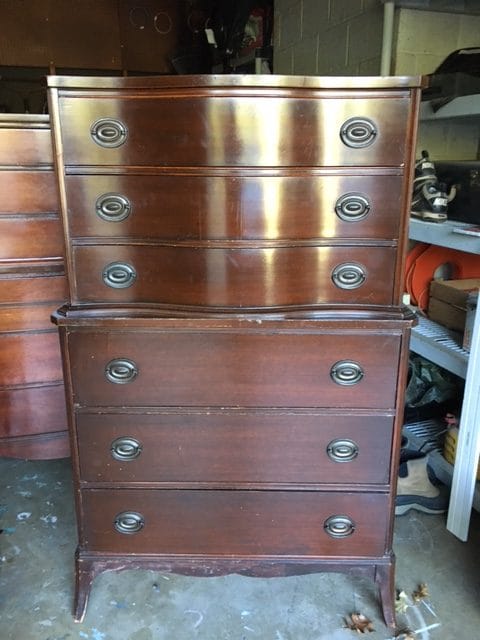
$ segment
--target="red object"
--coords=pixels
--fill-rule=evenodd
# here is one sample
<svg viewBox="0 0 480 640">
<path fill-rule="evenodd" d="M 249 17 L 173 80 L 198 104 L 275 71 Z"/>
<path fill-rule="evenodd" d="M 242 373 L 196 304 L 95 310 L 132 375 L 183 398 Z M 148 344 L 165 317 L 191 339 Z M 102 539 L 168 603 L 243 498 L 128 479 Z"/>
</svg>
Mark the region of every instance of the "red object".
<svg viewBox="0 0 480 640">
<path fill-rule="evenodd" d="M 451 279 L 480 278 L 480 256 L 452 249 L 422 243 L 418 243 L 408 254 L 406 262 L 406 290 L 410 295 L 412 303 L 416 305 L 422 310 L 427 310 L 430 284 L 434 278 L 435 272 L 443 265 L 448 265 L 451 269 Z"/>
</svg>

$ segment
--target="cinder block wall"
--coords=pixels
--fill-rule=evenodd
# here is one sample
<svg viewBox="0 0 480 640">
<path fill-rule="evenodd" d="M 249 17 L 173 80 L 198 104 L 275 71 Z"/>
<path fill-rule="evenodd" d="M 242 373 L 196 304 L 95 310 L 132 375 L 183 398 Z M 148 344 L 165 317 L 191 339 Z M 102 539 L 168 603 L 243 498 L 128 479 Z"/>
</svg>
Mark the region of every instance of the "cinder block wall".
<svg viewBox="0 0 480 640">
<path fill-rule="evenodd" d="M 404 9 L 396 11 L 395 38 L 392 69 L 394 74 L 399 75 L 428 74 L 433 72 L 450 53 L 463 47 L 480 47 L 480 16 Z M 432 158 L 440 160 L 472 160 L 478 158 L 480 128 L 479 119 L 467 122 L 461 121 L 425 121 L 420 123 L 417 149 L 428 149 Z"/>
<path fill-rule="evenodd" d="M 451 52 L 464 47 L 480 47 L 480 16 L 406 9 L 396 10 L 395 29 L 396 35 L 393 56 L 393 73 L 397 75 L 431 74 Z"/>
<path fill-rule="evenodd" d="M 379 75 L 380 65 L 383 25 L 383 6 L 380 0 L 275 0 L 274 72 L 280 74 L 311 75 Z"/>
<path fill-rule="evenodd" d="M 383 32 L 383 3 L 379 0 L 275 0 L 274 55 L 274 73 L 302 75 L 379 75 Z M 394 43 L 391 68 L 393 75 L 412 75 L 432 73 L 450 52 L 463 47 L 480 46 L 480 16 L 405 9 L 395 9 Z M 418 149 L 428 149 L 432 157 L 438 159 L 477 159 L 480 126 L 473 122 L 420 122 Z"/>
</svg>

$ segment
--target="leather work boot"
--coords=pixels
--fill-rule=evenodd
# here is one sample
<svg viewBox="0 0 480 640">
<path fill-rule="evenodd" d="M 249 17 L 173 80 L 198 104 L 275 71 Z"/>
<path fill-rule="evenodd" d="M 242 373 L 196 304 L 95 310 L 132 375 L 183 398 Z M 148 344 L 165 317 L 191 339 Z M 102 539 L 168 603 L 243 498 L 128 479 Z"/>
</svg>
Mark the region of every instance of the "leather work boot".
<svg viewBox="0 0 480 640">
<path fill-rule="evenodd" d="M 427 456 L 421 456 L 401 463 L 399 469 L 399 474 L 397 488 L 397 495 L 395 505 L 395 515 L 402 515 L 413 509 L 427 513 L 434 514 L 442 513 L 446 511 L 448 507 L 448 495 L 446 492 L 446 488 L 437 486 L 433 481 L 433 473 L 429 471 L 427 463 Z"/>
</svg>

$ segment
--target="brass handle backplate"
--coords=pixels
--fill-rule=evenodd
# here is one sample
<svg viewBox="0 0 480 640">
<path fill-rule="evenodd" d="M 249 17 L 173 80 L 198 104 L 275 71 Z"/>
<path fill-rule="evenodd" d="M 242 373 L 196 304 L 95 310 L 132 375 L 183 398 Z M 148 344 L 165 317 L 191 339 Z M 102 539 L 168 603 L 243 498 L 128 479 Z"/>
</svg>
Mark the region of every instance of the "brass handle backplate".
<svg viewBox="0 0 480 640">
<path fill-rule="evenodd" d="M 358 456 L 359 450 L 358 444 L 349 439 L 334 439 L 327 446 L 327 455 L 332 461 L 336 463 L 349 462 L 353 460 Z"/>
<path fill-rule="evenodd" d="M 135 268 L 127 262 L 114 262 L 105 266 L 103 270 L 102 277 L 104 284 L 112 288 L 120 289 L 127 288 L 133 285 L 136 279 L 137 275 Z"/>
<path fill-rule="evenodd" d="M 349 516 L 343 515 L 333 515 L 324 521 L 324 529 L 327 534 L 333 538 L 344 538 L 353 534 L 355 530 L 355 524 Z"/>
<path fill-rule="evenodd" d="M 350 148 L 363 148 L 371 145 L 374 141 L 378 132 L 374 122 L 367 118 L 353 117 L 344 122 L 340 130 L 340 136 L 343 143 Z"/>
<path fill-rule="evenodd" d="M 92 125 L 90 131 L 91 136 L 94 142 L 98 145 L 105 148 L 116 148 L 124 144 L 127 138 L 127 128 L 121 121 L 113 118 L 102 118 L 95 121 Z"/>
<path fill-rule="evenodd" d="M 365 195 L 357 193 L 347 193 L 339 197 L 335 205 L 335 212 L 339 218 L 347 222 L 354 222 L 362 220 L 369 214 L 371 205 L 369 200 Z"/>
<path fill-rule="evenodd" d="M 95 213 L 102 219 L 109 222 L 120 222 L 128 218 L 131 212 L 131 203 L 127 197 L 116 193 L 105 193 L 98 197 L 95 204 Z"/>
<path fill-rule="evenodd" d="M 143 448 L 141 443 L 136 439 L 130 436 L 123 436 L 115 439 L 111 444 L 111 454 L 114 459 L 120 461 L 132 461 L 139 457 Z"/>
<path fill-rule="evenodd" d="M 344 386 L 351 386 L 359 383 L 362 379 L 364 375 L 364 372 L 361 366 L 355 362 L 346 360 L 336 362 L 331 368 L 330 375 L 332 380 L 337 384 Z"/>
<path fill-rule="evenodd" d="M 353 263 L 343 263 L 338 265 L 333 269 L 331 277 L 333 282 L 339 289 L 350 290 L 356 289 L 363 285 L 367 277 L 367 270 L 363 265 L 351 262 Z"/>
<path fill-rule="evenodd" d="M 116 515 L 114 522 L 114 526 L 117 531 L 122 534 L 134 534 L 139 532 L 145 525 L 144 517 L 139 513 L 135 512 L 125 511 Z"/>
<path fill-rule="evenodd" d="M 105 368 L 105 375 L 108 381 L 117 384 L 127 384 L 133 381 L 138 376 L 138 366 L 132 361 L 125 358 L 117 358 L 109 361 Z"/>
</svg>

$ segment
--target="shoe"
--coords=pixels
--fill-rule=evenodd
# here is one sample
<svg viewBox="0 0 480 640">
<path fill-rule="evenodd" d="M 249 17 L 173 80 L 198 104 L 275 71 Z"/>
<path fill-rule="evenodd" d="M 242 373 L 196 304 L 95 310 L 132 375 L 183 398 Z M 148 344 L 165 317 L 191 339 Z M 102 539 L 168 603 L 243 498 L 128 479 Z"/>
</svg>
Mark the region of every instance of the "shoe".
<svg viewBox="0 0 480 640">
<path fill-rule="evenodd" d="M 456 194 L 453 188 L 447 193 L 445 184 L 439 182 L 436 173 L 434 163 L 430 160 L 428 152 L 424 150 L 420 159 L 415 163 L 415 174 L 413 186 L 413 193 L 411 209 L 411 215 L 427 221 L 438 222 L 443 222 L 447 220 L 447 214 L 448 204 Z"/>
<path fill-rule="evenodd" d="M 448 509 L 448 493 L 446 487 L 437 486 L 435 477 L 429 465 L 427 456 L 417 452 L 411 453 L 415 456 L 406 460 L 409 456 L 408 451 L 404 451 L 400 466 L 397 487 L 397 494 L 395 502 L 395 515 L 404 515 L 412 509 L 430 514 L 442 514 Z"/>
</svg>

